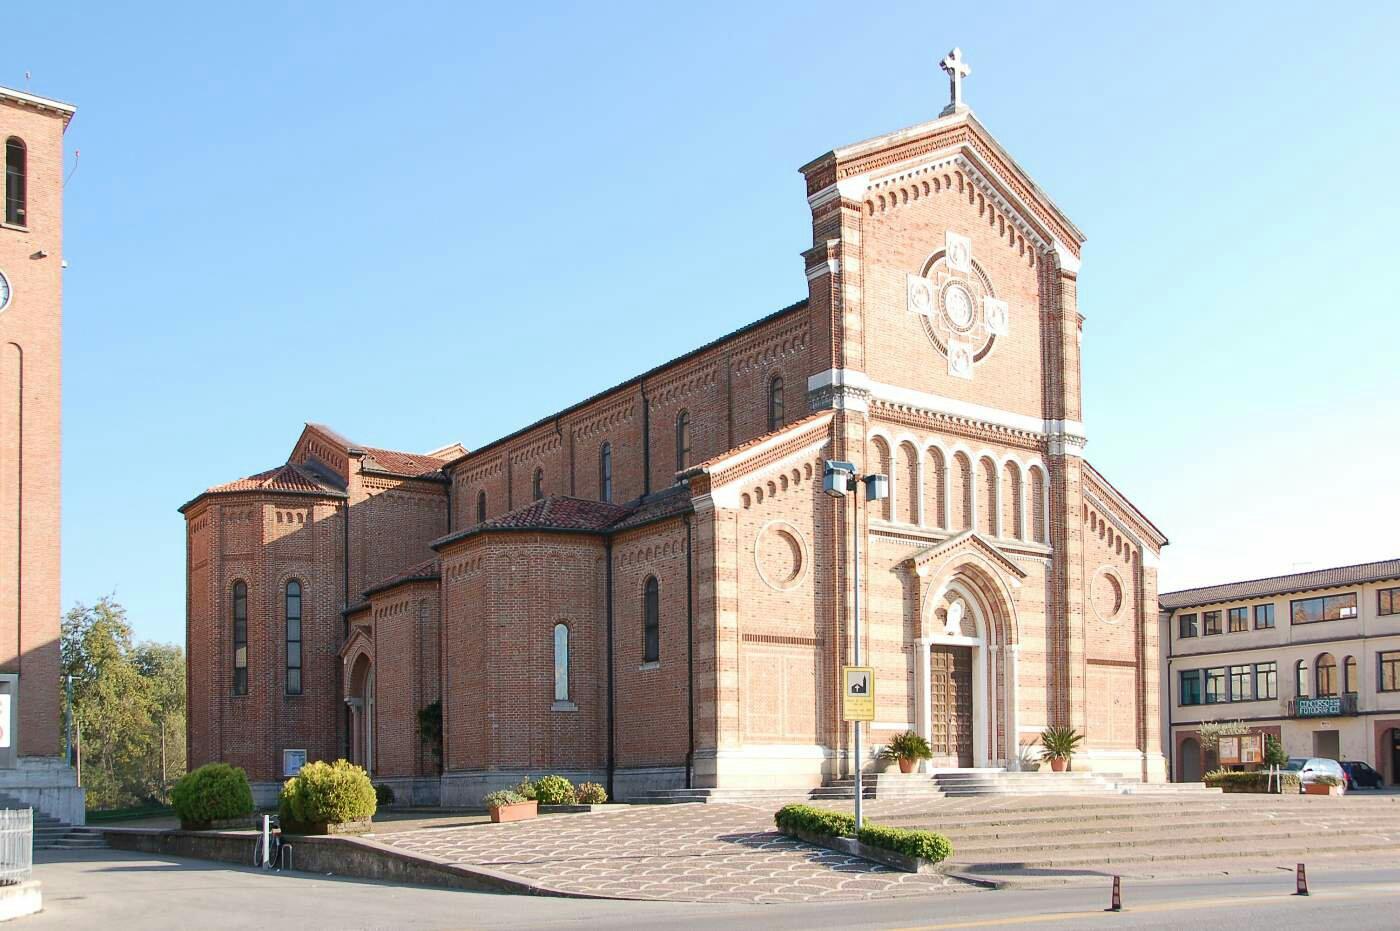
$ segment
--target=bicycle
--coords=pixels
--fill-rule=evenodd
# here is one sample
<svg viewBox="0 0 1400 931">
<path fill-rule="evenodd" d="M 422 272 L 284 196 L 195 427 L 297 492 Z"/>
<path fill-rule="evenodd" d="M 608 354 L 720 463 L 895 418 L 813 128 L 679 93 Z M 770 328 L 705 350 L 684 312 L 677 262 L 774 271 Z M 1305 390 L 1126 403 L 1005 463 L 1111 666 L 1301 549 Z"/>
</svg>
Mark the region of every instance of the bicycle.
<svg viewBox="0 0 1400 931">
<path fill-rule="evenodd" d="M 290 845 L 284 842 L 281 831 L 279 818 L 275 816 L 265 816 L 265 830 L 259 833 L 253 845 L 253 866 L 281 871 L 284 852 L 290 853 Z"/>
</svg>

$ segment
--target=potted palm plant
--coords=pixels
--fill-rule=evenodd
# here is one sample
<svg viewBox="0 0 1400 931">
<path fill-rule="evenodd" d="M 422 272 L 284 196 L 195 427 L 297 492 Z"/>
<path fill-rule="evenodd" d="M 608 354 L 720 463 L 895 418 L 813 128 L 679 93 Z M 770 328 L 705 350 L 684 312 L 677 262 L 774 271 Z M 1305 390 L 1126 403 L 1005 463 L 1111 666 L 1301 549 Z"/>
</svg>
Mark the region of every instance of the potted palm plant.
<svg viewBox="0 0 1400 931">
<path fill-rule="evenodd" d="M 1053 772 L 1064 772 L 1072 756 L 1083 739 L 1072 727 L 1056 725 L 1045 728 L 1040 737 L 1042 746 L 1041 759 L 1049 762 Z"/>
<path fill-rule="evenodd" d="M 898 761 L 901 772 L 907 774 L 913 772 L 919 760 L 929 759 L 932 755 L 928 742 L 920 735 L 910 730 L 893 737 L 880 754 L 885 759 Z"/>
</svg>

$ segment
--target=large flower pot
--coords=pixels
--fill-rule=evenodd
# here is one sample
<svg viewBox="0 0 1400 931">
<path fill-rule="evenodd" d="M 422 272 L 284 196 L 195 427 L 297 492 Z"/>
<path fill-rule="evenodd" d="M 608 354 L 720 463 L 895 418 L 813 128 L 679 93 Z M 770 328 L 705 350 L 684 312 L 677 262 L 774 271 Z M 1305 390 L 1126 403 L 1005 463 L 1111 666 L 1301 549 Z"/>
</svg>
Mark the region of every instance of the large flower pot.
<svg viewBox="0 0 1400 931">
<path fill-rule="evenodd" d="M 898 761 L 900 772 L 904 774 L 909 774 L 915 771 L 917 764 L 917 760 L 912 758 L 899 758 Z"/>
<path fill-rule="evenodd" d="M 523 802 L 495 807 L 489 809 L 490 818 L 493 823 L 501 823 L 533 819 L 538 815 L 538 802 L 533 800 Z"/>
<path fill-rule="evenodd" d="M 1313 782 L 1304 783 L 1304 793 L 1311 795 L 1342 795 L 1342 787 L 1339 785 L 1336 786 Z"/>
<path fill-rule="evenodd" d="M 1068 758 L 1055 757 L 1050 759 L 1051 770 L 1058 773 L 1066 770 L 1068 763 Z"/>
</svg>

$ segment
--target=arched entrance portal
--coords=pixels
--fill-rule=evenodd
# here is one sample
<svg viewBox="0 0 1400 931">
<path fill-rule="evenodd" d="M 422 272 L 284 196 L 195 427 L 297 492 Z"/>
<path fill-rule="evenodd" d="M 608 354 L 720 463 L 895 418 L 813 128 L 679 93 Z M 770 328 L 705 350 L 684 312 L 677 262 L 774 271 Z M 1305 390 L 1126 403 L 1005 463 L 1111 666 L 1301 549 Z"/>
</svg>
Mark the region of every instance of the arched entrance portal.
<svg viewBox="0 0 1400 931">
<path fill-rule="evenodd" d="M 373 666 L 369 656 L 361 652 L 352 664 L 349 680 L 349 693 L 346 702 L 350 710 L 351 761 L 372 772 L 374 768 L 374 736 L 375 732 L 374 695 L 374 677 Z"/>
</svg>

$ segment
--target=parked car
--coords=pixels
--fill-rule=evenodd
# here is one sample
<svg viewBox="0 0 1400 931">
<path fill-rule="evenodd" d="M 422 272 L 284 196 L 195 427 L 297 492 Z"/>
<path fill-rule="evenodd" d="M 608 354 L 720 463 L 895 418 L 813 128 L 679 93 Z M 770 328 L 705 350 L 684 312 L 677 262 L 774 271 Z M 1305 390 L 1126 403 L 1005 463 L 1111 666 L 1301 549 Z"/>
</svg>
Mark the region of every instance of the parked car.
<svg viewBox="0 0 1400 931">
<path fill-rule="evenodd" d="M 1364 762 L 1358 761 L 1343 761 L 1339 763 L 1348 777 L 1347 786 L 1348 790 L 1355 788 L 1370 788 L 1379 789 L 1383 787 L 1383 779 L 1380 773 Z"/>
<path fill-rule="evenodd" d="M 1300 776 L 1300 791 L 1306 785 L 1315 781 L 1318 777 L 1326 775 L 1335 777 L 1344 793 L 1348 785 L 1348 776 L 1342 765 L 1335 760 L 1324 758 L 1290 758 L 1286 766 L 1282 767 L 1282 771 L 1296 773 Z"/>
</svg>

